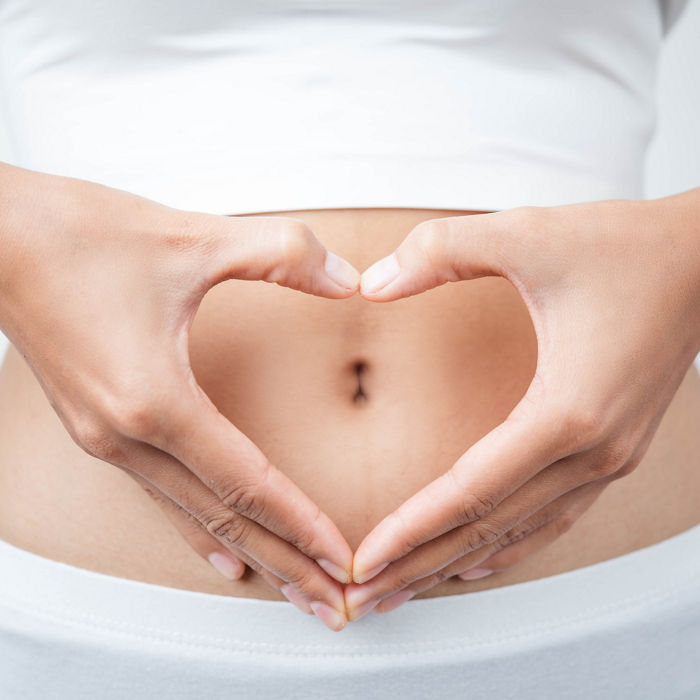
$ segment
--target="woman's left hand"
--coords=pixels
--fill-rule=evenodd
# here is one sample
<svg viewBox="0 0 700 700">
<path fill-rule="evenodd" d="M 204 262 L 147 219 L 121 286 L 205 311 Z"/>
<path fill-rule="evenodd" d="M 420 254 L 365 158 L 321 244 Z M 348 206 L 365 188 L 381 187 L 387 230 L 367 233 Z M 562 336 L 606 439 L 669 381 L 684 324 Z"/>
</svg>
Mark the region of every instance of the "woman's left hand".
<svg viewBox="0 0 700 700">
<path fill-rule="evenodd" d="M 362 274 L 361 293 L 368 300 L 386 302 L 413 295 L 442 284 L 492 275 L 504 276 L 516 287 L 528 308 L 538 340 L 537 368 L 528 390 L 503 423 L 481 438 L 450 468 L 381 521 L 364 539 L 354 555 L 353 582 L 345 587 L 345 600 L 351 620 L 374 608 L 383 613 L 444 580 L 474 567 L 492 570 L 510 567 L 565 532 L 613 480 L 628 474 L 639 464 L 668 406 L 700 348 L 700 192 L 699 188 L 671 197 L 646 201 L 614 200 L 554 207 L 522 207 L 493 213 L 432 219 L 418 224 L 392 254 L 374 264 Z"/>
</svg>

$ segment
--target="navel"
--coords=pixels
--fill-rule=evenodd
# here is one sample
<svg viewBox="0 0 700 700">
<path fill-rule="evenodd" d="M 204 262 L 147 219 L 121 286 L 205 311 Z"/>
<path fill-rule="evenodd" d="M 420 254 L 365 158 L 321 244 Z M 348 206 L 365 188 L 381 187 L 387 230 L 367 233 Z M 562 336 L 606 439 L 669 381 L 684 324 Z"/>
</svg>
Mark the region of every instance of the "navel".
<svg viewBox="0 0 700 700">
<path fill-rule="evenodd" d="M 368 367 L 366 361 L 359 360 L 354 362 L 352 367 L 356 380 L 356 388 L 352 400 L 355 405 L 363 404 L 368 400 L 368 396 L 366 392 L 365 381 L 367 369 Z"/>
</svg>

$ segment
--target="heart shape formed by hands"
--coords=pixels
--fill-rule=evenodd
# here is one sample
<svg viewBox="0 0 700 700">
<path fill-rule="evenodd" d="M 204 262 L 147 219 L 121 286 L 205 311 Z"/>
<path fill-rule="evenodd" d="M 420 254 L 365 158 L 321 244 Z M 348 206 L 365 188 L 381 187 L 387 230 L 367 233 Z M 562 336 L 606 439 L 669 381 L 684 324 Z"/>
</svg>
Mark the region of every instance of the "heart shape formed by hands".
<svg viewBox="0 0 700 700">
<path fill-rule="evenodd" d="M 424 221 L 413 229 L 393 254 L 377 262 L 363 273 L 359 292 L 369 301 L 382 300 L 382 290 L 387 289 L 391 279 L 399 274 L 400 268 L 398 260 L 401 256 L 404 275 L 413 274 L 415 281 L 424 288 L 406 293 L 399 292 L 394 294 L 392 300 L 420 292 L 448 281 L 458 281 L 455 275 L 444 277 L 441 270 L 431 267 L 434 258 L 427 253 L 439 243 L 444 243 L 446 228 L 450 222 L 474 219 L 474 215 L 470 213 L 469 217 L 464 216 Z M 255 375 L 255 371 L 249 368 L 237 374 L 235 382 L 231 376 L 222 382 L 220 374 L 222 366 L 239 367 L 243 366 L 242 357 L 255 356 L 256 341 L 244 344 L 244 350 L 236 361 L 226 362 L 226 358 L 214 359 L 209 386 L 236 385 L 239 391 L 241 382 L 246 374 Z M 345 288 L 345 296 L 352 296 L 358 288 L 359 278 L 352 279 L 354 270 L 348 268 L 347 264 L 329 252 L 326 257 L 326 270 L 330 269 Z M 320 565 L 333 577 L 342 583 L 350 583 L 345 566 L 339 564 L 350 550 L 345 542 L 344 551 L 339 550 L 333 562 L 328 556 L 316 558 Z M 241 309 L 254 304 L 259 305 L 259 294 L 275 294 L 274 289 L 266 290 L 265 285 L 251 288 L 246 285 L 239 285 L 236 297 Z M 365 582 L 372 578 L 384 568 L 385 564 L 367 572 L 355 570 L 355 582 L 349 590 L 355 595 L 370 588 Z M 308 612 L 310 608 L 301 591 L 294 586 L 280 585 L 280 590 L 303 609 Z M 288 284 L 288 272 L 280 269 L 275 280 L 284 286 L 291 286 L 302 291 L 308 291 L 309 285 L 300 284 L 300 276 L 296 278 L 292 284 Z M 269 328 L 281 323 L 285 324 L 283 308 L 273 322 L 266 314 L 264 328 L 267 335 Z M 348 610 L 351 619 L 355 619 L 370 607 L 363 602 L 359 611 L 350 606 Z M 232 422 L 237 425 L 246 425 L 245 415 L 231 415 Z M 311 257 L 303 254 L 304 247 L 310 245 L 311 238 L 300 247 L 299 255 L 295 257 L 299 260 Z M 201 354 L 202 358 L 211 356 L 211 344 L 207 343 Z M 255 426 L 246 426 L 245 434 L 256 434 Z M 219 321 L 210 324 L 208 330 L 224 325 Z M 251 392 L 242 391 L 248 398 L 241 403 L 246 404 L 252 397 Z M 222 351 L 230 346 L 227 338 L 220 346 Z M 373 533 L 369 533 L 362 544 L 372 541 Z M 321 609 L 331 620 L 335 615 L 330 611 Z M 493 269 L 485 269 L 482 274 L 495 275 Z M 293 356 L 300 358 L 305 353 L 296 351 Z M 280 387 L 274 386 L 268 390 L 277 393 Z M 297 331 L 295 326 L 295 335 L 306 336 L 304 332 Z M 315 307 L 309 307 L 312 315 Z M 333 533 L 339 538 L 339 530 Z M 414 560 L 423 554 L 418 552 Z M 277 305 L 285 303 L 280 299 Z M 267 336 L 264 343 L 269 343 Z M 480 276 L 474 273 L 473 278 Z"/>
</svg>

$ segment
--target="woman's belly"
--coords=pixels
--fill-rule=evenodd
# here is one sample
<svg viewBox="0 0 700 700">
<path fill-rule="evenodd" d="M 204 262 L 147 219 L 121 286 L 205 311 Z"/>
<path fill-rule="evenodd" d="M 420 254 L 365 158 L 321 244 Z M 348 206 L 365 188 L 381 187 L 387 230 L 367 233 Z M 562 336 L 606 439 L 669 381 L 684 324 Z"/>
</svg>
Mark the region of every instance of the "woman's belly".
<svg viewBox="0 0 700 700">
<path fill-rule="evenodd" d="M 506 417 L 527 389 L 536 367 L 537 341 L 525 305 L 509 281 L 494 277 L 443 286 L 411 298 L 380 305 L 358 297 L 331 301 L 262 282 L 227 281 L 213 288 L 205 297 L 191 327 L 190 350 L 194 375 L 220 411 L 246 434 L 334 520 L 352 548 L 390 511 L 449 467 L 471 445 Z M 0 375 L 0 539 L 49 558 L 112 575 L 196 591 L 285 600 L 250 569 L 241 581 L 229 582 L 189 548 L 155 502 L 126 473 L 83 452 L 70 438 L 22 357 L 11 347 Z M 700 522 L 700 378 L 692 366 L 670 406 L 642 463 L 631 475 L 610 484 L 590 509 L 557 541 L 514 568 L 472 582 L 452 578 L 417 597 L 466 592 L 520 582 L 584 566 L 658 542 Z M 416 223 L 425 219 L 468 212 L 409 209 L 357 209 L 273 212 L 303 219 L 327 247 L 362 269 L 393 250 Z"/>
</svg>

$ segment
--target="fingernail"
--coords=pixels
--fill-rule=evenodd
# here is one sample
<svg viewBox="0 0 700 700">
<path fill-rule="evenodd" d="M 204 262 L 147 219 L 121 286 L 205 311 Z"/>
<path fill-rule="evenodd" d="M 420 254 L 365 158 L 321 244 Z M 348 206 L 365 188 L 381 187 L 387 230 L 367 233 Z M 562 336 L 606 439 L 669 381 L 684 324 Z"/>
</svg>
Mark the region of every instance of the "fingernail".
<svg viewBox="0 0 700 700">
<path fill-rule="evenodd" d="M 415 591 L 404 589 L 382 600 L 381 611 L 376 611 L 383 613 L 389 612 L 397 608 L 415 595 Z"/>
<path fill-rule="evenodd" d="M 215 569 L 229 580 L 235 580 L 241 577 L 245 570 L 245 566 L 240 562 L 235 561 L 227 556 L 217 552 L 213 552 L 208 556 L 208 560 Z"/>
<path fill-rule="evenodd" d="M 349 611 L 349 621 L 356 621 L 369 612 L 379 603 L 379 599 L 374 598 L 368 601 Z"/>
<path fill-rule="evenodd" d="M 340 257 L 328 250 L 325 262 L 325 270 L 328 276 L 337 284 L 349 291 L 356 290 L 360 279 L 360 274 L 352 265 Z"/>
<path fill-rule="evenodd" d="M 398 277 L 400 270 L 399 264 L 395 254 L 393 253 L 376 262 L 361 274 L 361 293 L 375 293 Z"/>
<path fill-rule="evenodd" d="M 290 584 L 286 584 L 280 588 L 280 590 L 286 598 L 302 611 L 307 614 L 314 615 L 313 611 L 309 604 L 297 590 Z"/>
<path fill-rule="evenodd" d="M 345 626 L 347 621 L 344 615 L 325 603 L 318 601 L 310 602 L 310 606 L 318 618 L 330 629 L 334 631 L 341 631 Z"/>
<path fill-rule="evenodd" d="M 385 568 L 387 567 L 389 563 L 385 562 L 364 573 L 353 573 L 353 581 L 359 584 L 366 582 L 375 576 Z"/>
<path fill-rule="evenodd" d="M 341 583 L 348 583 L 352 580 L 346 569 L 328 560 L 322 558 L 315 561 L 333 578 Z"/>
<path fill-rule="evenodd" d="M 469 580 L 476 579 L 487 576 L 492 573 L 492 570 L 485 568 L 474 568 L 466 571 L 457 575 L 461 580 Z"/>
</svg>

